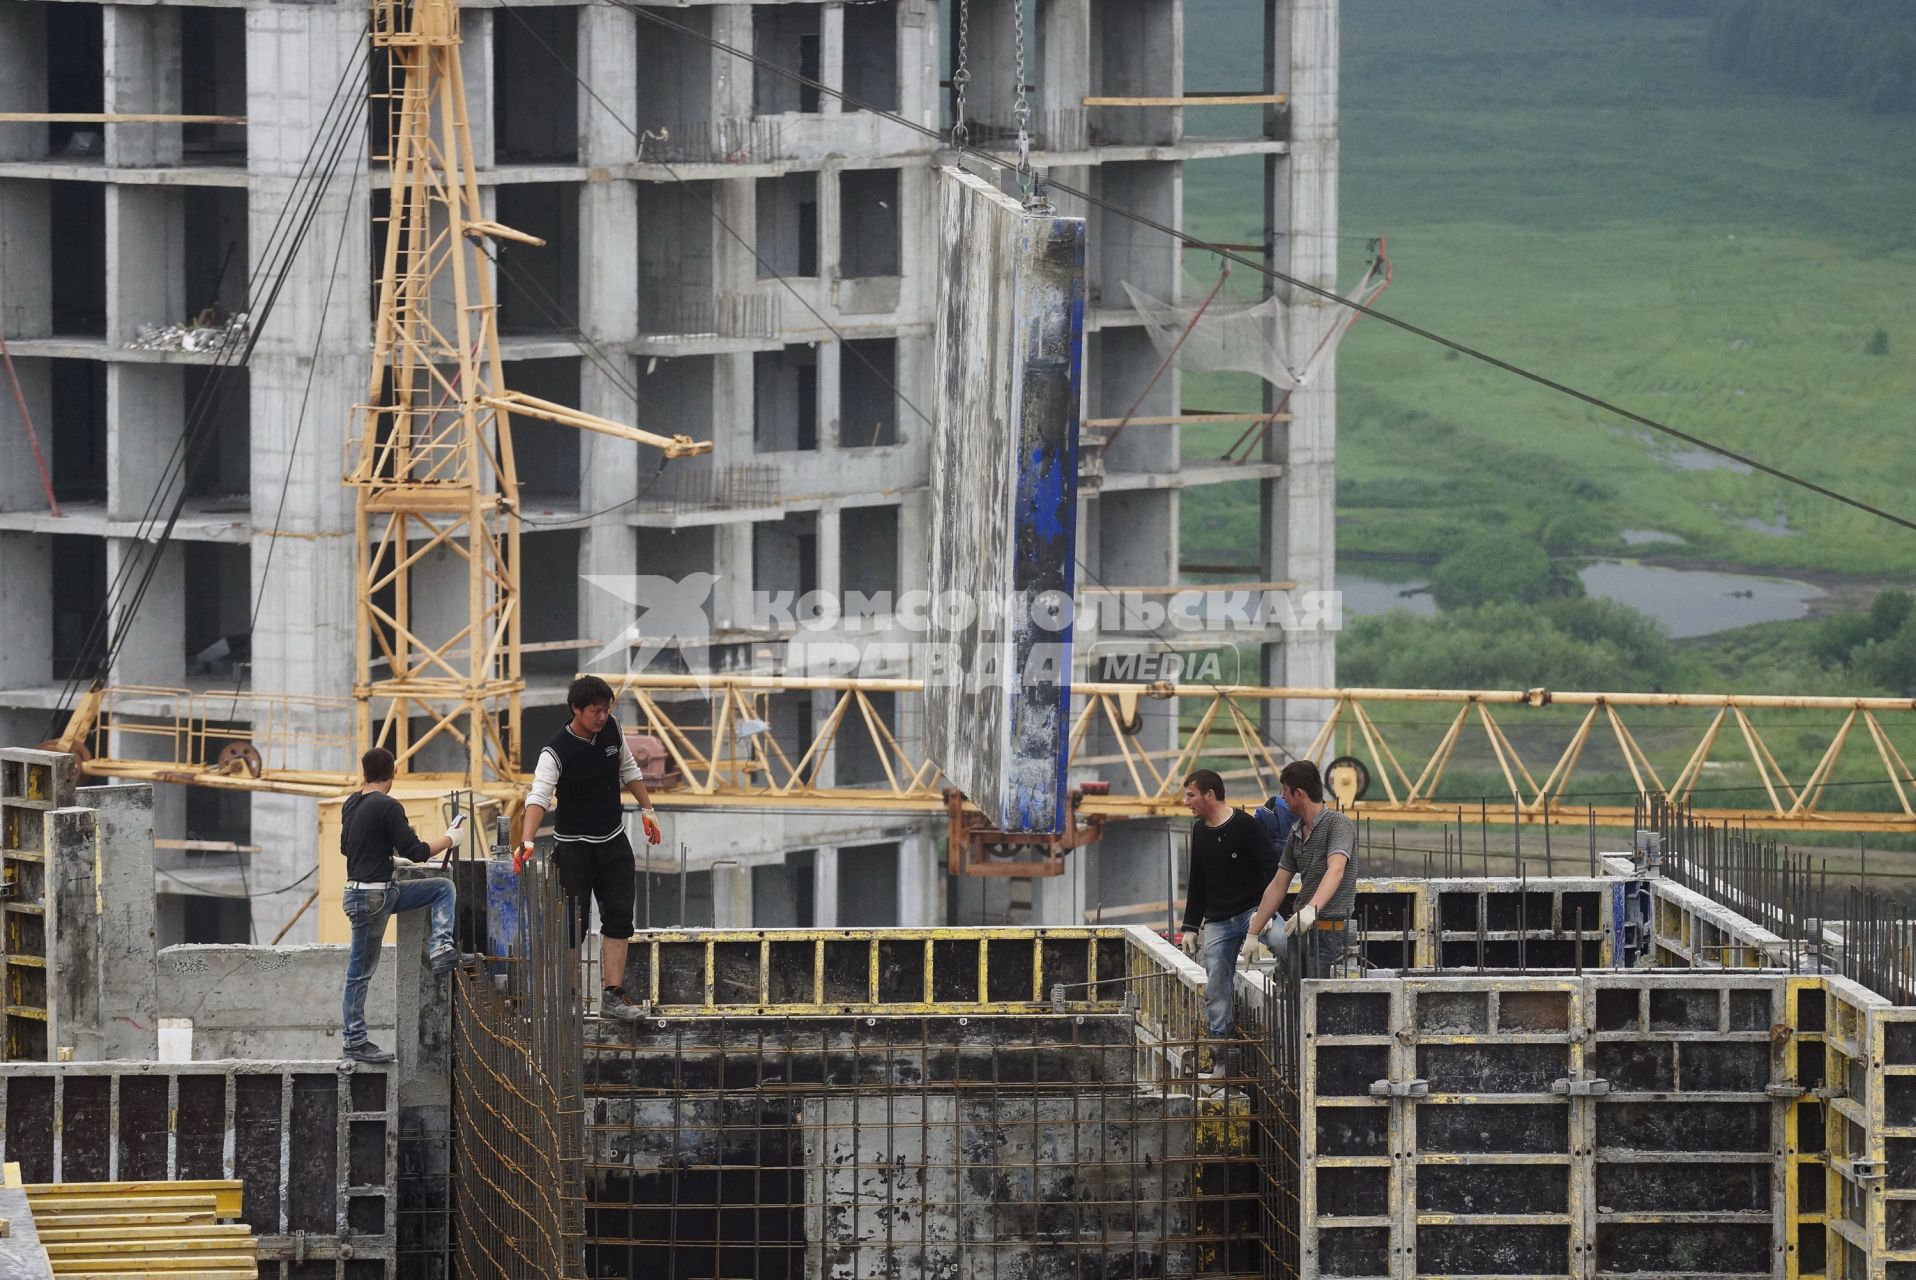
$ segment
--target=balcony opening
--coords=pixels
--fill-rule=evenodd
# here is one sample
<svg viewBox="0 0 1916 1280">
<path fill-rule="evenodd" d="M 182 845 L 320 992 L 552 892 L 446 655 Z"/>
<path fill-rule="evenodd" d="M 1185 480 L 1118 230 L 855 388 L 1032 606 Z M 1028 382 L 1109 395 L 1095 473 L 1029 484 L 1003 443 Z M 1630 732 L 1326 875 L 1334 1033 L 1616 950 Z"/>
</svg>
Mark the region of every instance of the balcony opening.
<svg viewBox="0 0 1916 1280">
<path fill-rule="evenodd" d="M 682 876 L 677 870 L 667 873 L 643 872 L 639 875 L 634 913 L 635 923 L 641 928 L 712 928 L 715 918 L 712 874 L 709 870 L 690 872 Z"/>
<path fill-rule="evenodd" d="M 714 183 L 638 183 L 637 188 L 637 276 L 640 331 L 654 335 L 714 332 L 718 318 L 715 303 L 712 202 Z"/>
<path fill-rule="evenodd" d="M 815 851 L 808 849 L 787 851 L 782 862 L 752 867 L 753 901 L 753 927 L 758 928 L 810 928 L 815 926 Z"/>
<path fill-rule="evenodd" d="M 818 175 L 813 171 L 759 179 L 756 186 L 758 279 L 781 277 L 817 277 L 819 270 L 817 198 Z"/>
<path fill-rule="evenodd" d="M 203 422 L 203 442 L 193 460 L 187 482 L 189 496 L 204 500 L 204 509 L 243 512 L 250 506 L 251 463 L 249 374 L 244 370 L 188 366 L 182 369 L 182 402 L 189 417 L 197 404 L 208 417 Z"/>
<path fill-rule="evenodd" d="M 843 508 L 840 514 L 840 569 L 841 589 L 849 613 L 851 596 L 857 592 L 868 598 L 893 597 L 899 588 L 898 560 L 899 508 L 894 505 Z"/>
<path fill-rule="evenodd" d="M 46 66 L 47 112 L 62 114 L 97 113 L 104 112 L 104 5 L 52 3 L 39 6 L 45 13 L 47 49 Z M 104 152 L 104 128 L 101 124 L 61 122 L 47 124 L 49 152 L 54 156 L 101 158 Z"/>
<path fill-rule="evenodd" d="M 821 78 L 821 5 L 816 4 L 756 5 L 752 10 L 754 54 L 774 66 L 755 65 L 753 76 L 753 113 L 758 116 L 792 113 L 817 113 L 820 109 L 820 91 L 774 69 L 779 67 L 815 82 Z"/>
<path fill-rule="evenodd" d="M 898 0 L 875 0 L 869 3 L 847 4 L 844 9 L 844 92 L 859 103 L 887 111 L 899 110 Z M 846 110 L 861 109 L 847 102 Z"/>
<path fill-rule="evenodd" d="M 846 278 L 900 276 L 899 191 L 899 170 L 893 169 L 845 171 L 840 179 L 840 276 Z"/>
<path fill-rule="evenodd" d="M 841 448 L 867 448 L 893 445 L 899 442 L 898 345 L 896 338 L 849 340 L 840 345 L 840 411 L 839 444 Z"/>
<path fill-rule="evenodd" d="M 841 847 L 838 853 L 838 926 L 843 927 L 896 927 L 898 923 L 898 891 L 900 846 L 896 841 L 877 844 Z"/>
<path fill-rule="evenodd" d="M 106 333 L 106 257 L 105 184 L 89 182 L 50 182 L 49 186 L 50 258 L 60 268 L 52 272 L 52 328 L 55 335 L 103 338 Z"/>
<path fill-rule="evenodd" d="M 182 110 L 187 115 L 247 116 L 247 81 L 245 15 L 243 9 L 181 8 Z M 188 164 L 246 164 L 246 126 L 233 124 L 190 124 L 182 127 L 182 150 Z M 245 257 L 239 259 L 243 275 Z"/>
<path fill-rule="evenodd" d="M 497 189 L 497 217 L 501 223 L 546 240 L 544 247 L 503 245 L 496 250 L 498 261 L 499 330 L 502 335 L 563 333 L 575 329 L 579 292 L 579 187 L 570 183 L 504 184 Z"/>
<path fill-rule="evenodd" d="M 521 536 L 522 642 L 529 647 L 579 639 L 580 560 L 580 531 L 576 529 L 527 530 Z M 535 647 L 522 655 L 523 671 L 528 677 L 542 675 L 569 680 L 578 670 L 583 654 L 576 648 L 547 649 Z"/>
<path fill-rule="evenodd" d="M 578 9 L 570 7 L 537 8 L 519 5 L 510 17 L 502 16 L 493 23 L 493 116 L 496 163 L 574 163 L 578 155 L 578 95 L 577 65 Z"/>
<path fill-rule="evenodd" d="M 643 131 L 664 132 L 664 138 L 646 138 L 643 152 L 647 159 L 699 161 L 722 160 L 729 149 L 716 137 L 712 115 L 714 50 L 656 25 L 641 23 L 637 56 L 637 127 Z M 712 8 L 683 8 L 672 15 L 672 21 L 686 28 L 694 38 L 712 36 Z"/>
<path fill-rule="evenodd" d="M 810 344 L 794 344 L 778 351 L 754 353 L 753 362 L 754 384 L 754 445 L 757 452 L 808 451 L 818 448 L 818 388 L 816 348 Z"/>
<path fill-rule="evenodd" d="M 105 646 L 102 637 L 95 637 L 91 655 L 82 656 L 88 645 L 89 633 L 106 597 L 106 550 L 104 538 L 74 535 L 53 535 L 50 540 L 52 583 L 51 643 L 53 679 L 91 678 L 102 670 Z"/>
<path fill-rule="evenodd" d="M 185 588 L 184 653 L 187 673 L 231 680 L 251 672 L 251 548 L 243 544 L 188 542 L 183 547 Z"/>
<path fill-rule="evenodd" d="M 580 494 L 580 430 L 523 414 L 513 414 L 510 420 L 515 466 L 523 499 L 528 505 L 530 515 L 540 503 L 576 509 Z M 580 404 L 581 368 L 579 359 L 509 360 L 503 366 L 506 386 L 511 390 L 571 407 Z"/>
<path fill-rule="evenodd" d="M 187 234 L 185 244 L 185 295 L 188 312 L 201 324 L 220 324 L 249 308 L 247 192 L 241 188 L 187 187 L 184 197 Z"/>
<path fill-rule="evenodd" d="M 107 366 L 102 362 L 72 360 L 48 360 L 52 422 L 49 434 L 51 453 L 49 461 L 56 498 L 63 502 L 103 502 L 107 495 Z"/>
<path fill-rule="evenodd" d="M 753 590 L 769 598 L 790 592 L 794 601 L 817 591 L 816 515 L 808 512 L 788 515 L 778 521 L 759 521 L 753 525 Z"/>
</svg>

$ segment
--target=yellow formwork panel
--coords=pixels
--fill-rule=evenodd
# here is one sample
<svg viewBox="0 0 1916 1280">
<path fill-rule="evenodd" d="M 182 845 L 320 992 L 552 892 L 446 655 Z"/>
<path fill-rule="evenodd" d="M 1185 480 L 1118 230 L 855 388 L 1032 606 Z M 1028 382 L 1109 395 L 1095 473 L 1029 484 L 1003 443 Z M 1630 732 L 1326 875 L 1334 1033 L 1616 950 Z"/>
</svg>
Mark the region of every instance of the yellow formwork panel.
<svg viewBox="0 0 1916 1280">
<path fill-rule="evenodd" d="M 1783 1045 L 1782 1077 L 1788 1086 L 1804 1090 L 1784 1110 L 1784 1156 L 1781 1171 L 1782 1183 L 1785 1280 L 1825 1276 L 1828 1266 L 1826 1246 L 1823 1265 L 1806 1269 L 1804 1258 L 1805 1240 L 1812 1232 L 1820 1241 L 1825 1232 L 1827 1199 L 1822 1209 L 1806 1210 L 1803 1205 L 1806 1181 L 1821 1178 L 1825 1198 L 1828 1188 L 1826 1135 L 1819 1122 L 1825 1104 L 1816 1092 L 1824 1077 L 1826 1040 L 1819 1017 L 1816 1030 L 1804 1030 L 1805 1008 L 1824 1008 L 1823 1018 L 1828 1017 L 1823 981 L 1815 977 L 1792 977 L 1785 984 L 1785 1022 L 1789 1030 Z"/>
<path fill-rule="evenodd" d="M 1124 990 L 1113 982 L 1143 976 L 1158 964 L 1140 967 L 1127 958 L 1123 972 L 1105 972 L 1114 945 L 1134 953 L 1145 936 L 1121 927 L 995 928 L 949 928 L 913 929 L 651 930 L 634 934 L 633 943 L 647 972 L 645 994 L 656 1010 L 676 1016 L 763 1014 L 795 1015 L 1032 1013 L 1052 1008 L 1052 983 L 1068 979 L 1063 1004 L 1069 1012 L 1112 1011 L 1121 1006 Z M 886 990 L 882 979 L 886 957 L 916 957 L 921 971 L 914 988 Z M 1019 956 L 1016 991 L 993 993 L 992 956 L 1008 950 Z M 1082 949 L 1082 977 L 1049 972 L 1048 951 Z M 864 953 L 835 976 L 860 975 L 857 989 L 833 991 L 832 955 L 843 957 L 854 947 Z M 720 998 L 721 985 L 739 991 L 741 960 L 750 971 L 750 999 Z M 792 963 L 810 966 L 802 996 L 794 989 Z M 686 954 L 696 957 L 696 976 L 687 967 Z M 697 999 L 685 1001 L 686 988 L 696 988 Z"/>
</svg>

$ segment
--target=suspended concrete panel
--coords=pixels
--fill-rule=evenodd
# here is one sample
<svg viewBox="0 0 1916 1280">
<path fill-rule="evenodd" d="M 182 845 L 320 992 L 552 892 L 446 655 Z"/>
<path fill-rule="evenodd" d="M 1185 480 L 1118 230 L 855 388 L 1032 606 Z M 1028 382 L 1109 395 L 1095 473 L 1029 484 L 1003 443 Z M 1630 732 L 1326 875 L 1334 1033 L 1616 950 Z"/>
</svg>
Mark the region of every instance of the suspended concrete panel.
<svg viewBox="0 0 1916 1280">
<path fill-rule="evenodd" d="M 952 168 L 939 171 L 943 253 L 936 338 L 936 437 L 931 473 L 930 643 L 925 664 L 928 742 L 944 776 L 1003 830 L 1058 832 L 1065 818 L 1065 765 L 1071 667 L 1071 598 L 1074 587 L 1077 439 L 1082 363 L 1085 230 L 1084 220 L 1028 211 L 986 182 Z"/>
</svg>

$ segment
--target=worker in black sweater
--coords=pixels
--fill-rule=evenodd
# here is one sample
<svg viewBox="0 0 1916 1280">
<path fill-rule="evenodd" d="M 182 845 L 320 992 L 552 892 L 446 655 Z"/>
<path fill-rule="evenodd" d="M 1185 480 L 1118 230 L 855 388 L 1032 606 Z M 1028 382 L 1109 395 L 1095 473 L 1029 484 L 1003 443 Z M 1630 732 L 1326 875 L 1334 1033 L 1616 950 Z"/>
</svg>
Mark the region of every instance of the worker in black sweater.
<svg viewBox="0 0 1916 1280">
<path fill-rule="evenodd" d="M 1278 868 L 1278 854 L 1268 834 L 1255 817 L 1226 804 L 1224 780 L 1214 771 L 1201 768 L 1184 779 L 1183 801 L 1193 815 L 1187 895 L 1180 941 L 1186 953 L 1200 960 L 1206 970 L 1205 1003 L 1209 1034 L 1216 1041 L 1230 1037 L 1234 1030 L 1234 980 L 1236 961 L 1247 933 L 1250 919 Z"/>
<path fill-rule="evenodd" d="M 340 846 L 348 864 L 341 905 L 351 924 L 351 941 L 343 1001 L 344 1057 L 369 1064 L 393 1061 L 393 1054 L 368 1040 L 364 1012 L 367 987 L 379 961 L 387 919 L 400 912 L 430 908 L 431 922 L 429 961 L 434 974 L 447 972 L 458 957 L 452 935 L 455 899 L 453 882 L 440 878 L 394 881 L 393 868 L 397 859 L 418 862 L 445 852 L 462 839 L 464 815 L 455 818 L 444 835 L 429 842 L 416 837 L 402 805 L 390 796 L 396 761 L 389 749 L 374 746 L 362 755 L 362 788 L 342 804 Z"/>
</svg>

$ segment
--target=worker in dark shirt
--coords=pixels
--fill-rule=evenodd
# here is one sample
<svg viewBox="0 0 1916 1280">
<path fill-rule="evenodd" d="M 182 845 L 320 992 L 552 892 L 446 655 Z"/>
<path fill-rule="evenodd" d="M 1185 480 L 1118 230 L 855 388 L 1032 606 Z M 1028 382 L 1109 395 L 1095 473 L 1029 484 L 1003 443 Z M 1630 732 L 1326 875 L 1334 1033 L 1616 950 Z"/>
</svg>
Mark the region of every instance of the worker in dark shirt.
<svg viewBox="0 0 1916 1280">
<path fill-rule="evenodd" d="M 1187 899 L 1183 919 L 1183 947 L 1206 968 L 1205 1005 L 1210 1036 L 1221 1041 L 1234 1031 L 1234 980 L 1236 963 L 1252 915 L 1278 867 L 1278 853 L 1260 821 L 1226 803 L 1224 782 L 1215 771 L 1204 769 L 1191 773 L 1183 782 L 1183 801 L 1195 818 L 1191 833 Z"/>
<path fill-rule="evenodd" d="M 362 755 L 363 786 L 343 803 L 341 817 L 341 852 L 347 859 L 347 880 L 341 902 L 353 930 L 343 1003 L 344 1057 L 361 1063 L 392 1062 L 394 1055 L 368 1040 L 364 1014 L 367 986 L 378 965 L 387 919 L 398 912 L 431 908 L 430 966 L 435 974 L 449 971 L 458 956 L 452 936 L 455 898 L 453 882 L 443 879 L 393 880 L 394 861 L 420 861 L 445 852 L 462 838 L 464 816 L 456 817 L 444 835 L 427 843 L 416 836 L 401 804 L 389 795 L 396 765 L 392 752 L 376 746 Z"/>
</svg>

